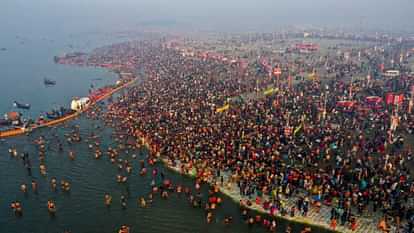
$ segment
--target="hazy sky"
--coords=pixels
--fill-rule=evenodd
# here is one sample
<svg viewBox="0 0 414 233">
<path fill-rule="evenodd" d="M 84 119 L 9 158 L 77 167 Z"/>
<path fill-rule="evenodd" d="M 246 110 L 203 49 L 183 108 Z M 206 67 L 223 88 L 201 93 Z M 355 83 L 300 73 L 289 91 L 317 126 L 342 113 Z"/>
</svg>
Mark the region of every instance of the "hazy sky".
<svg viewBox="0 0 414 233">
<path fill-rule="evenodd" d="M 414 0 L 253 0 L 136 0 L 1 0 L 0 5 L 0 28 L 13 32 L 30 29 L 39 32 L 50 32 L 50 30 L 77 32 L 96 29 L 102 30 L 125 29 L 131 28 L 142 22 L 174 22 L 180 26 L 192 25 L 194 27 L 202 29 L 233 30 L 250 30 L 254 28 L 264 30 L 286 25 L 308 25 L 338 27 L 353 27 L 396 29 L 403 29 L 414 30 L 414 19 L 411 15 L 414 11 Z"/>
</svg>

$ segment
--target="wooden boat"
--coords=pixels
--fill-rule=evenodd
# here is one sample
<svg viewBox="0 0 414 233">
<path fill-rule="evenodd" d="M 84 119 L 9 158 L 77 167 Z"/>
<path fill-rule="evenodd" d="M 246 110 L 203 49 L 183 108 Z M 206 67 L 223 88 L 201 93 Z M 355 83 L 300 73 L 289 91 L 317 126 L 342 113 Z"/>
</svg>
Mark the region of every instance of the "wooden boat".
<svg viewBox="0 0 414 233">
<path fill-rule="evenodd" d="M 56 81 L 45 78 L 44 79 L 44 85 L 47 86 L 51 86 L 56 85 Z"/>
<path fill-rule="evenodd" d="M 31 105 L 29 104 L 23 104 L 16 101 L 15 100 L 13 104 L 14 106 L 15 107 L 21 109 L 25 109 L 27 110 L 31 108 Z"/>
<path fill-rule="evenodd" d="M 26 127 L 22 127 L 10 129 L 8 130 L 0 131 L 0 138 L 4 138 L 13 137 L 25 134 L 26 133 L 32 132 L 34 130 L 38 128 L 51 127 L 49 126 L 57 125 L 62 123 L 73 119 L 77 117 L 81 114 L 89 109 L 96 104 L 106 99 L 111 96 L 115 93 L 129 86 L 134 83 L 136 79 L 132 79 L 132 80 L 118 87 L 112 89 L 106 93 L 102 95 L 101 95 L 90 104 L 89 104 L 87 108 L 86 108 L 81 111 L 76 111 L 70 114 L 64 116 L 60 118 L 48 121 L 43 122 L 45 123 L 37 124 L 32 124 Z"/>
</svg>

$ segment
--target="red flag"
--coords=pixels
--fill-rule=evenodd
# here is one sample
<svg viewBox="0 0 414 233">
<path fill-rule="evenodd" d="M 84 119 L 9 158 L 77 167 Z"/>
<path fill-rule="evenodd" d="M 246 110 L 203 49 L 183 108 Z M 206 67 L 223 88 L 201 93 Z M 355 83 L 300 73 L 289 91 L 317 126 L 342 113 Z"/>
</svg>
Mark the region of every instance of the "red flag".
<svg viewBox="0 0 414 233">
<path fill-rule="evenodd" d="M 394 94 L 392 93 L 387 93 L 386 96 L 386 104 L 389 105 L 394 103 Z"/>
<path fill-rule="evenodd" d="M 381 63 L 379 67 L 381 71 L 382 72 L 383 72 L 385 68 L 385 66 L 382 62 L 382 65 Z"/>
</svg>

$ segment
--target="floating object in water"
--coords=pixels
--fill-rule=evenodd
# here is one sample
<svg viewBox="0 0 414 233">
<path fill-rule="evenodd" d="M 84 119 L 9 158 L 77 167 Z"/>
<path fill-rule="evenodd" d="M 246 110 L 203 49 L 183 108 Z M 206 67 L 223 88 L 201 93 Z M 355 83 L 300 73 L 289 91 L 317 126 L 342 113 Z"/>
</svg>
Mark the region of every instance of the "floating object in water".
<svg viewBox="0 0 414 233">
<path fill-rule="evenodd" d="M 45 78 L 44 79 L 44 85 L 49 86 L 51 86 L 56 85 L 56 81 Z"/>
<path fill-rule="evenodd" d="M 5 47 L 1 48 L 0 47 L 0 51 L 7 51 L 7 48 L 3 48 Z"/>
<path fill-rule="evenodd" d="M 16 101 L 15 100 L 13 104 L 14 106 L 14 107 L 22 109 L 28 109 L 26 110 L 30 109 L 31 105 L 29 104 L 23 104 Z"/>
</svg>

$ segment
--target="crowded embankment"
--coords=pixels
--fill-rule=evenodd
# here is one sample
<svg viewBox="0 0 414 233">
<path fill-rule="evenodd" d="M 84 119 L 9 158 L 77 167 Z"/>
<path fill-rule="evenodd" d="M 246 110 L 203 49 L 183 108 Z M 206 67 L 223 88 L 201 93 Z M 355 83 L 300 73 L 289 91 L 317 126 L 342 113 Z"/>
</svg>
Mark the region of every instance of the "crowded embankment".
<svg viewBox="0 0 414 233">
<path fill-rule="evenodd" d="M 199 51 L 185 42 L 155 41 L 142 41 L 117 44 L 98 49 L 77 64 L 95 65 L 104 63 L 106 67 L 124 67 L 130 71 L 143 73 L 140 82 L 104 106 L 96 106 L 86 112 L 86 117 L 104 122 L 105 126 L 114 130 L 112 137 L 116 145 L 102 149 L 98 135 L 87 135 L 88 147 L 96 160 L 106 156 L 119 171 L 113 182 L 126 185 L 132 175 L 152 176 L 148 195 L 136 198 L 138 208 L 149 208 L 156 197 L 168 199 L 170 195 L 185 195 L 192 207 L 203 209 L 206 223 L 214 222 L 216 212 L 223 200 L 218 193 L 225 193 L 240 204 L 240 215 L 248 225 L 261 225 L 270 232 L 292 232 L 291 227 L 277 228 L 280 218 L 308 224 L 301 232 L 311 232 L 314 225 L 342 232 L 412 232 L 414 224 L 414 215 L 412 203 L 414 188 L 411 171 L 412 165 L 412 137 L 414 121 L 412 112 L 414 79 L 406 62 L 411 54 L 400 46 L 378 49 L 376 45 L 352 50 L 344 54 L 332 53 L 320 55 L 316 45 L 298 45 L 275 58 L 253 54 L 240 58 L 213 52 Z M 156 167 L 159 161 L 179 173 L 193 177 L 194 185 L 190 187 L 175 183 Z M 148 147 L 148 153 L 135 167 L 131 161 L 121 157 L 127 150 Z M 66 144 L 79 143 L 86 140 L 76 127 L 66 136 L 66 141 L 55 144 L 63 151 Z M 50 185 L 52 190 L 60 189 L 65 192 L 71 192 L 71 182 L 51 178 Z M 34 141 L 39 148 L 39 160 L 43 162 L 46 148 L 44 139 L 40 137 Z M 17 216 L 22 216 L 24 207 L 20 201 L 15 201 L 10 205 Z M 47 209 L 51 216 L 58 215 L 58 207 L 53 200 L 48 200 Z M 102 193 L 103 204 L 109 208 L 115 203 L 110 193 Z M 202 198 L 201 186 L 209 184 L 207 201 Z M 120 201 L 121 208 L 128 208 L 127 196 L 121 195 Z M 27 154 L 22 157 L 29 174 L 32 170 Z M 221 223 L 231 225 L 235 216 L 225 216 Z M 18 148 L 9 148 L 11 156 L 19 156 Z M 42 162 L 38 170 L 46 176 L 46 164 Z M 76 152 L 68 151 L 69 160 L 76 160 Z M 28 192 L 28 184 L 20 184 L 21 192 Z M 118 232 L 129 232 L 131 227 L 124 225 Z M 30 185 L 36 193 L 36 180 Z"/>
</svg>

